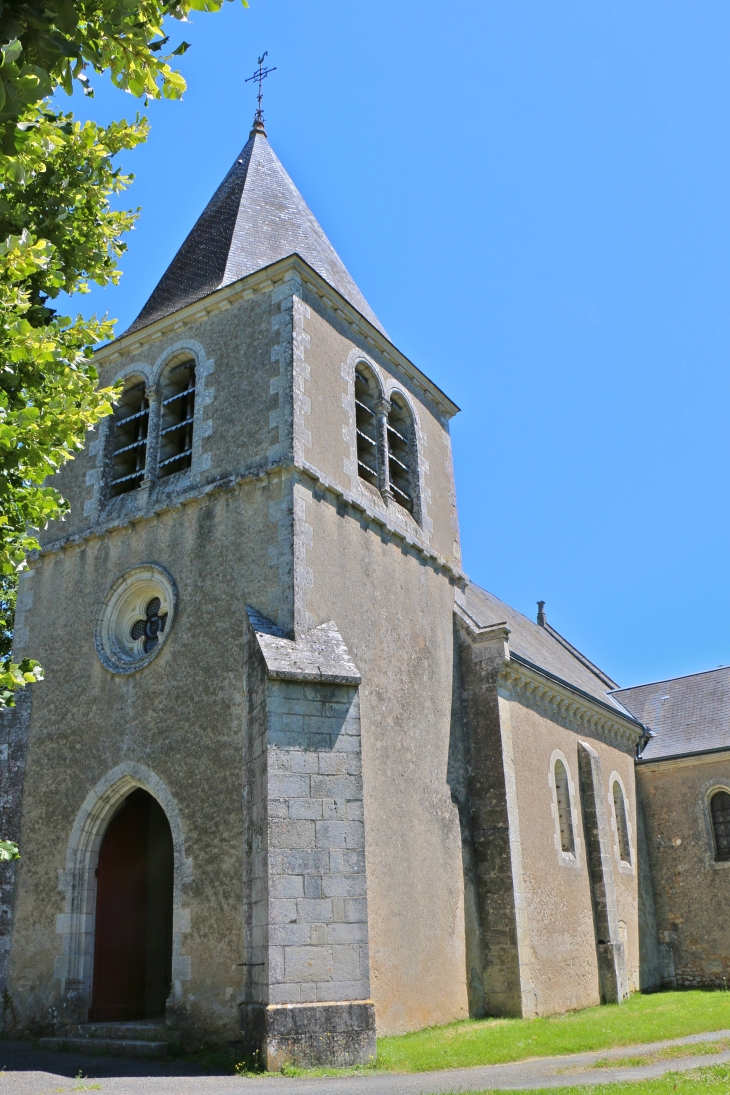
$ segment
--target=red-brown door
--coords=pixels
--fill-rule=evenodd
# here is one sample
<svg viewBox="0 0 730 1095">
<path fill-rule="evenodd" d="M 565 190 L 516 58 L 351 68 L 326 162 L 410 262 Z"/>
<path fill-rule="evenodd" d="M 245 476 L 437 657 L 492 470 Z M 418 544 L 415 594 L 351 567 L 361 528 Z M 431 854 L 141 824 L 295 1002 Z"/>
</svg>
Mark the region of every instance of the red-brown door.
<svg viewBox="0 0 730 1095">
<path fill-rule="evenodd" d="M 172 841 L 168 823 L 161 808 L 147 792 L 139 789 L 128 796 L 110 823 L 102 842 L 98 864 L 93 987 L 90 1021 L 109 1022 L 139 1019 L 161 1012 L 168 991 L 171 960 L 172 866 Z"/>
</svg>

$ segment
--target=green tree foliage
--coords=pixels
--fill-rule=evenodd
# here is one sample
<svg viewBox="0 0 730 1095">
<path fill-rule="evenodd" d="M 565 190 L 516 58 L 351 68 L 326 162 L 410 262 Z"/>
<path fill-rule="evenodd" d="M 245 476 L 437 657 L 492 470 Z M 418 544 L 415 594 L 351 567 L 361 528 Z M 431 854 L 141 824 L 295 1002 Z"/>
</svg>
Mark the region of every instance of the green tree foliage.
<svg viewBox="0 0 730 1095">
<path fill-rule="evenodd" d="M 5 862 L 20 858 L 17 845 L 11 841 L 0 840 L 0 862 Z"/>
<path fill-rule="evenodd" d="M 110 413 L 114 390 L 98 388 L 92 356 L 94 346 L 112 337 L 113 320 L 62 316 L 52 305 L 57 295 L 88 292 L 90 283 L 104 286 L 119 280 L 118 259 L 125 249 L 122 236 L 133 224 L 138 212 L 113 210 L 109 201 L 131 182 L 114 163 L 115 156 L 147 139 L 147 121 L 115 122 L 106 127 L 77 121 L 48 98 L 61 87 L 70 94 L 77 80 L 87 94 L 93 94 L 89 74 L 108 71 L 114 84 L 139 97 L 180 98 L 186 83 L 170 62 L 189 48 L 184 41 L 166 54 L 165 18 L 185 20 L 191 10 L 217 11 L 224 0 L 21 0 L 0 0 L 0 479 L 0 705 L 11 703 L 14 691 L 42 675 L 36 662 L 11 663 L 7 640 L 12 631 L 15 579 L 27 553 L 39 547 L 33 532 L 64 513 L 67 503 L 45 480 L 83 446 L 86 431 Z"/>
</svg>

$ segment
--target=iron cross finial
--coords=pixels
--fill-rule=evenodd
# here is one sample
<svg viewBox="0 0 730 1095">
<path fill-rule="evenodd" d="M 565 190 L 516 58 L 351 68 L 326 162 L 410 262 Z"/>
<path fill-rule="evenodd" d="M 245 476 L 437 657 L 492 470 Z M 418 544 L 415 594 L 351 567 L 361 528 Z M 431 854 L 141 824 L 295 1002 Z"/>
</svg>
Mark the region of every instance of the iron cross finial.
<svg viewBox="0 0 730 1095">
<path fill-rule="evenodd" d="M 258 85 L 258 92 L 257 96 L 258 106 L 254 120 L 254 128 L 260 126 L 263 130 L 264 122 L 264 118 L 262 108 L 262 82 L 271 72 L 276 71 L 276 67 L 264 67 L 264 62 L 269 51 L 265 51 L 263 55 L 258 58 L 258 68 L 253 75 L 246 79 L 245 82 L 257 81 Z"/>
</svg>

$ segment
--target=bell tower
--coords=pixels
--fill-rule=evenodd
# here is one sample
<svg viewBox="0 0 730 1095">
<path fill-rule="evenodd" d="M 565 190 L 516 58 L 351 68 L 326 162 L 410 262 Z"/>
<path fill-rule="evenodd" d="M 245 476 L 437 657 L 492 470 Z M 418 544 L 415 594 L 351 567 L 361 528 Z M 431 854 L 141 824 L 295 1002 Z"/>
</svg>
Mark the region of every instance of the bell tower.
<svg viewBox="0 0 730 1095">
<path fill-rule="evenodd" d="M 123 841 L 127 814 L 141 850 L 153 821 L 170 846 L 170 931 L 152 933 L 165 954 L 137 955 L 141 986 L 145 962 L 168 978 L 163 1014 L 157 992 L 127 999 L 128 1019 L 153 1018 L 199 1041 L 241 1041 L 266 1064 L 351 1064 L 374 1059 L 376 1030 L 410 1029 L 467 1015 L 461 829 L 446 777 L 453 712 L 454 592 L 463 586 L 448 424 L 457 407 L 394 346 L 271 148 L 258 116 L 248 141 L 129 330 L 96 354 L 102 383 L 123 382 L 121 400 L 81 453 L 57 477 L 72 512 L 46 530 L 20 591 L 17 654 L 39 658 L 47 675 L 24 708 L 21 845 L 9 933 L 8 1027 L 67 1037 L 86 1024 L 99 996 L 100 861 L 108 893 L 115 892 L 114 864 L 137 862 Z M 118 964 L 121 946 L 103 913 L 103 948 Z M 115 984 L 105 972 L 103 1008 L 114 1011 Z"/>
</svg>

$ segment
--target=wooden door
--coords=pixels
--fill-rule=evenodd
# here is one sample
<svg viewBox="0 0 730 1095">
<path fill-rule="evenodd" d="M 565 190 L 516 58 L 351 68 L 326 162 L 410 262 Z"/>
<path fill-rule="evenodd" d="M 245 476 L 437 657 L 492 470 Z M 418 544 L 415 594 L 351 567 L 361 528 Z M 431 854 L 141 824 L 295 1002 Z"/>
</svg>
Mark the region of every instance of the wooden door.
<svg viewBox="0 0 730 1095">
<path fill-rule="evenodd" d="M 98 864 L 93 987 L 90 1021 L 110 1022 L 145 1018 L 145 986 L 148 872 L 148 834 L 151 797 L 142 789 L 129 795 L 109 825 L 101 846 Z"/>
</svg>

